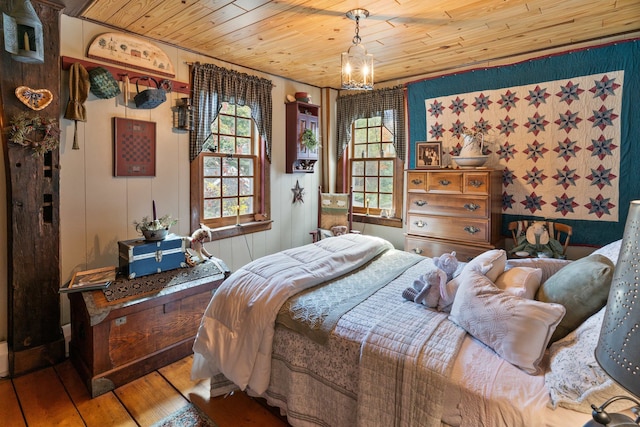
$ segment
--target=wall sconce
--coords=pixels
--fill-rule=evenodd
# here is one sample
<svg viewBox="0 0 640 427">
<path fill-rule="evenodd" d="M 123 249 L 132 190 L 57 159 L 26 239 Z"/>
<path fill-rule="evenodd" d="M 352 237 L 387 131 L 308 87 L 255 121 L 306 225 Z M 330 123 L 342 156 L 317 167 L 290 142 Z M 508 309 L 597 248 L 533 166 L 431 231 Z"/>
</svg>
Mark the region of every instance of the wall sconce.
<svg viewBox="0 0 640 427">
<path fill-rule="evenodd" d="M 191 100 L 188 98 L 182 98 L 178 100 L 176 106 L 172 108 L 173 114 L 173 128 L 178 130 L 191 131 L 193 130 L 193 108 L 191 104 Z"/>
<path fill-rule="evenodd" d="M 33 6 L 29 0 L 18 1 L 9 15 L 3 13 L 3 22 L 5 45 L 5 50 L 11 53 L 14 60 L 27 63 L 44 63 L 44 53 L 43 30 L 42 24 Z"/>
</svg>

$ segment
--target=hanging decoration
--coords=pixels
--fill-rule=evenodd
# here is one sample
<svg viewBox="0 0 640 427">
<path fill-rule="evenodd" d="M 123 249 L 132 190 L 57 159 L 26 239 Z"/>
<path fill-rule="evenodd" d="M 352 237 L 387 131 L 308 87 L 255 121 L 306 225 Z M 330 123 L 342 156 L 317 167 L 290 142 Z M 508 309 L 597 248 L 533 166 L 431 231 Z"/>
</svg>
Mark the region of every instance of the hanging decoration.
<svg viewBox="0 0 640 427">
<path fill-rule="evenodd" d="M 143 39 L 123 33 L 109 32 L 97 35 L 88 48 L 87 57 L 93 58 L 150 72 L 171 78 L 175 77 L 175 71 L 170 59 L 166 53 L 157 46 Z"/>
<path fill-rule="evenodd" d="M 34 156 L 43 155 L 47 152 L 57 149 L 59 144 L 60 129 L 55 118 L 44 118 L 38 115 L 29 116 L 25 113 L 21 113 L 11 118 L 10 125 L 7 129 L 9 142 L 26 147 L 32 147 Z"/>
<path fill-rule="evenodd" d="M 304 203 L 303 197 L 304 195 L 304 188 L 300 187 L 299 181 L 297 180 L 294 188 L 292 188 L 293 195 L 293 199 L 292 204 L 298 203 Z"/>
<path fill-rule="evenodd" d="M 3 13 L 3 26 L 4 32 L 5 50 L 11 53 L 14 60 L 25 63 L 44 63 L 44 51 L 43 28 L 42 24 L 33 6 L 29 0 L 18 0 L 9 15 Z"/>
<path fill-rule="evenodd" d="M 47 89 L 33 89 L 27 86 L 19 86 L 15 91 L 16 97 L 25 105 L 33 110 L 38 111 L 44 109 L 53 101 L 53 93 Z"/>
</svg>

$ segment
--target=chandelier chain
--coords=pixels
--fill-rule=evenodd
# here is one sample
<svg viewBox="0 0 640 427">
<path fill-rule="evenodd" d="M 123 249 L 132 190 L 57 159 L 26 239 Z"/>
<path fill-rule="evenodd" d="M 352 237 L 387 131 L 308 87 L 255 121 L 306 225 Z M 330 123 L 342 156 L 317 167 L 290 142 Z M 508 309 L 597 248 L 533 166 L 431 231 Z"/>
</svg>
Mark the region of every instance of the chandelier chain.
<svg viewBox="0 0 640 427">
<path fill-rule="evenodd" d="M 358 15 L 355 16 L 356 26 L 355 31 L 355 35 L 353 39 L 353 44 L 357 45 L 360 44 L 361 40 L 361 38 L 359 35 L 359 22 L 360 16 Z"/>
</svg>

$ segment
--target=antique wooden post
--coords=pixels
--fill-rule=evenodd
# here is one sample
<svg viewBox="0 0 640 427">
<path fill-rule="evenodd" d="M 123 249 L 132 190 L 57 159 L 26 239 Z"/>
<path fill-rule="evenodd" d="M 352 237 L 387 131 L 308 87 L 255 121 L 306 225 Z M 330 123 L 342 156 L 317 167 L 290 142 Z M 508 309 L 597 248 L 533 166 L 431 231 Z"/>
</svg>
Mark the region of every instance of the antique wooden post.
<svg viewBox="0 0 640 427">
<path fill-rule="evenodd" d="M 10 374 L 14 376 L 59 362 L 65 358 L 64 339 L 60 325 L 60 300 L 58 292 L 60 284 L 59 243 L 59 150 L 55 149 L 42 156 L 34 156 L 32 148 L 10 143 L 7 134 L 3 132 L 2 139 L 7 178 L 8 262 L 8 333 Z M 29 63 L 17 61 L 4 48 L 4 39 L 0 44 L 2 48 L 2 72 L 0 78 L 2 127 L 7 127 L 17 114 L 26 113 L 31 116 L 37 113 L 42 117 L 60 119 L 61 103 L 60 95 L 61 71 L 59 58 L 60 44 L 60 16 L 62 5 L 49 1 L 33 1 L 33 6 L 42 24 L 44 63 Z M 27 86 L 33 89 L 47 89 L 54 95 L 51 104 L 39 111 L 33 111 L 16 97 L 15 91 L 18 86 Z M 1 10 L 8 14 L 20 0 L 8 1 L 7 10 Z"/>
</svg>

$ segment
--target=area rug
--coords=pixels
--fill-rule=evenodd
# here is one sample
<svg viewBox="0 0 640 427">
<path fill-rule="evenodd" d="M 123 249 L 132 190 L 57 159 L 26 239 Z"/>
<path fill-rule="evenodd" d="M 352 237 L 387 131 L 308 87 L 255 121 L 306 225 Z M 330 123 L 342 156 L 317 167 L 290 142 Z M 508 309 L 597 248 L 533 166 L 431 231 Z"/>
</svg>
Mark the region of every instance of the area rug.
<svg viewBox="0 0 640 427">
<path fill-rule="evenodd" d="M 218 427 L 216 423 L 211 420 L 208 416 L 193 404 L 189 403 L 189 404 L 160 421 L 152 425 L 152 427 Z"/>
</svg>

